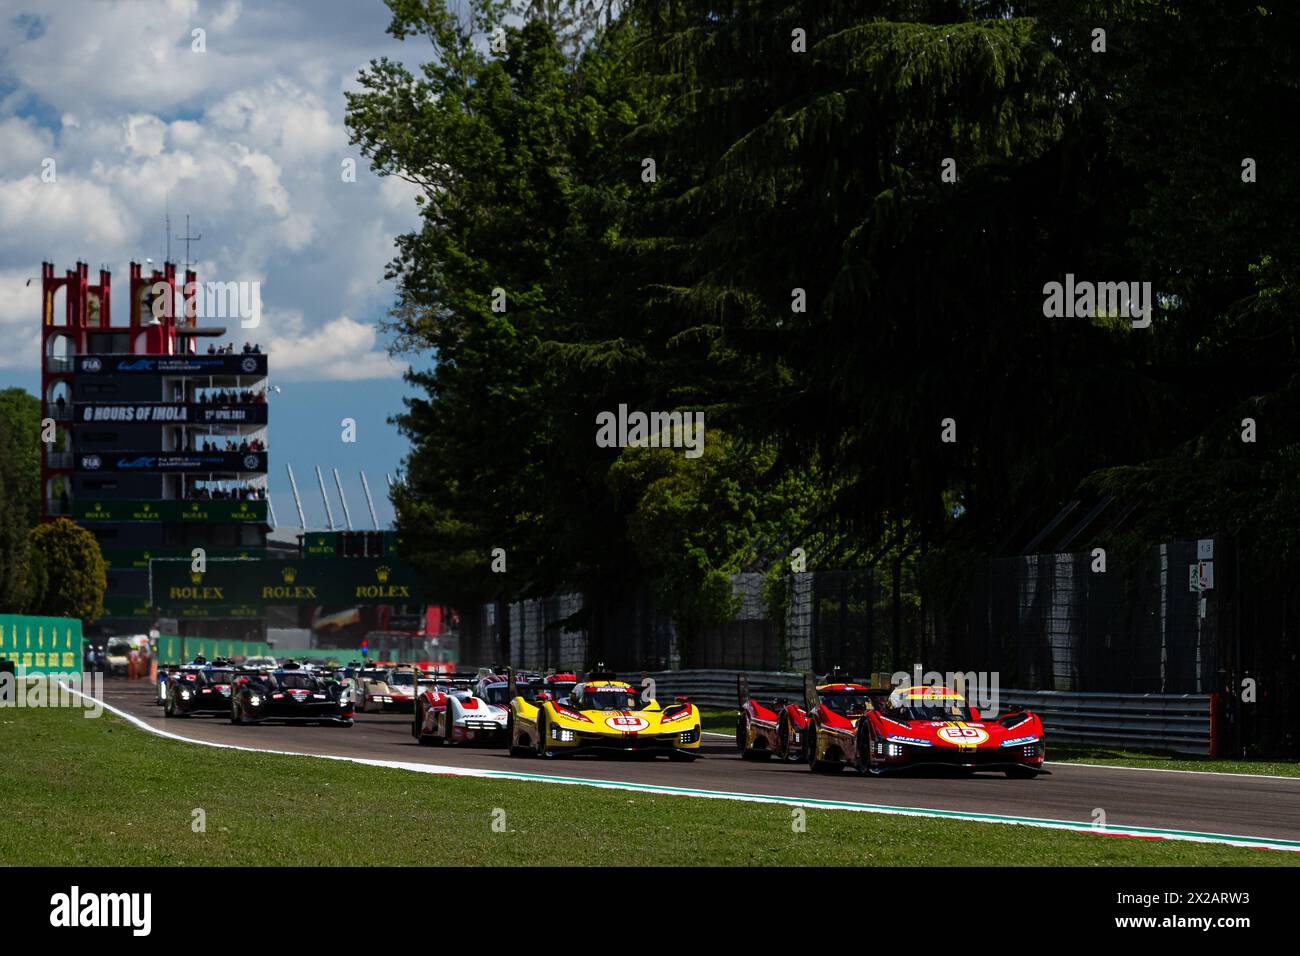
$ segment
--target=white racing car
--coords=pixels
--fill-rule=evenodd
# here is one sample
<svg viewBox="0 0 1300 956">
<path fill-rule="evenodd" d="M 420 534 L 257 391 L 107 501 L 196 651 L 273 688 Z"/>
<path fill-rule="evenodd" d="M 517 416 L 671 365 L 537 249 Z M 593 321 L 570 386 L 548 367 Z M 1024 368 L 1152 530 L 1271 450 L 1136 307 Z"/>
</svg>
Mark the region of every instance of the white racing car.
<svg viewBox="0 0 1300 956">
<path fill-rule="evenodd" d="M 421 678 L 412 724 L 412 734 L 421 745 L 461 743 L 483 743 L 502 746 L 508 738 L 509 708 L 489 703 L 471 691 L 470 686 L 478 678 Z"/>
</svg>

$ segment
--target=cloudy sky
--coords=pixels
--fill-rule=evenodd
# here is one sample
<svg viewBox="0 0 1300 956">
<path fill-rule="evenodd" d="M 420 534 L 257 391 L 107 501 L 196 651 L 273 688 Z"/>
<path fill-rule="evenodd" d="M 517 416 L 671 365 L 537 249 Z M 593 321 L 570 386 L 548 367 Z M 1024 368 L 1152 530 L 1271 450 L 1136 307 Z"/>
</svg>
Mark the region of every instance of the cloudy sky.
<svg viewBox="0 0 1300 956">
<path fill-rule="evenodd" d="M 366 469 L 383 525 L 392 519 L 382 476 L 398 468 L 405 445 L 385 419 L 401 408 L 403 364 L 390 358 L 375 325 L 392 303 L 393 288 L 382 279 L 395 237 L 418 223 L 411 189 L 399 180 L 377 178 L 346 138 L 343 95 L 369 60 L 384 54 L 417 65 L 429 47 L 386 36 L 389 12 L 380 0 L 0 0 L 0 337 L 0 387 L 17 385 L 38 393 L 39 281 L 25 285 L 48 259 L 60 274 L 79 259 L 113 271 L 115 320 L 124 319 L 129 260 L 162 262 L 166 246 L 165 216 L 170 209 L 172 237 L 183 234 L 188 212 L 200 281 L 258 281 L 262 289 L 262 321 L 258 330 L 233 329 L 242 338 L 255 336 L 270 354 L 271 377 L 283 392 L 273 398 L 270 436 L 272 501 L 281 529 L 296 523 L 283 466 L 293 465 L 312 528 L 326 521 L 312 467 L 341 469 L 355 527 L 369 527 L 357 472 Z M 341 443 L 339 422 L 346 416 L 357 421 L 357 444 Z M 343 161 L 356 160 L 356 182 L 343 182 Z M 42 182 L 42 163 L 53 158 L 56 181 Z M 194 51 L 194 30 L 203 29 L 206 52 Z M 172 238 L 172 258 L 184 259 L 184 245 Z"/>
</svg>

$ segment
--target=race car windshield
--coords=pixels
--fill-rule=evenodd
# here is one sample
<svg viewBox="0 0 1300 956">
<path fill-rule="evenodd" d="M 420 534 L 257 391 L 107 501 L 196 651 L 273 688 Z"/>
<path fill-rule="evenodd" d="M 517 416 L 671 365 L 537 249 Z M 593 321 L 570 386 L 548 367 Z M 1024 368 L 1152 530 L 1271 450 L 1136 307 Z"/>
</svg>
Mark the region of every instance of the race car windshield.
<svg viewBox="0 0 1300 956">
<path fill-rule="evenodd" d="M 207 673 L 206 677 L 209 683 L 220 685 L 229 684 L 233 678 L 233 671 L 229 670 L 212 670 Z"/>
<path fill-rule="evenodd" d="M 866 694 L 832 694 L 821 697 L 820 703 L 839 714 L 860 713 L 866 709 L 868 698 Z"/>
<path fill-rule="evenodd" d="M 581 704 L 584 709 L 603 710 L 616 710 L 637 709 L 640 705 L 636 694 L 626 689 L 587 689 L 583 694 Z"/>
<path fill-rule="evenodd" d="M 484 687 L 484 698 L 490 705 L 503 706 L 509 703 L 509 687 L 505 684 Z M 521 685 L 518 689 L 520 695 L 527 700 L 535 699 L 536 689 Z"/>
<path fill-rule="evenodd" d="M 923 721 L 971 721 L 972 717 L 968 708 L 963 704 L 952 702 L 937 702 L 924 703 L 919 701 L 914 704 L 895 708 L 888 711 L 887 716 L 900 720 Z"/>
<path fill-rule="evenodd" d="M 390 675 L 387 681 L 388 685 L 397 685 L 412 686 L 414 682 L 413 674 L 406 672 L 394 673 Z"/>
<path fill-rule="evenodd" d="M 314 678 L 306 674 L 285 674 L 280 676 L 279 681 L 280 685 L 287 689 L 315 689 L 317 685 Z"/>
</svg>

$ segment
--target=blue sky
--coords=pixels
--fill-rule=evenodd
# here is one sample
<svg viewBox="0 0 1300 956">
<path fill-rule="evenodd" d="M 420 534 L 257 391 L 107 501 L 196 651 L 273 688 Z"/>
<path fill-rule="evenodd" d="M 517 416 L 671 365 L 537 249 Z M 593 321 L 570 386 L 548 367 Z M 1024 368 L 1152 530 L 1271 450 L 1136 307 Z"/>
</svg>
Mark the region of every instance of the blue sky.
<svg viewBox="0 0 1300 956">
<path fill-rule="evenodd" d="M 163 218 L 170 209 L 173 236 L 184 233 L 186 213 L 202 239 L 192 247 L 201 281 L 258 281 L 262 290 L 262 325 L 238 336 L 255 338 L 270 353 L 271 380 L 282 389 L 273 399 L 270 435 L 272 501 L 282 529 L 297 523 L 285 476 L 286 461 L 295 468 L 310 527 L 324 527 L 325 517 L 312 469 L 339 467 L 356 527 L 370 527 L 357 470 L 365 467 L 383 524 L 392 519 L 383 474 L 398 470 L 406 445 L 386 419 L 402 408 L 403 373 L 410 355 L 394 361 L 375 325 L 392 304 L 393 287 L 382 278 L 396 236 L 418 226 L 413 187 L 395 179 L 376 177 L 346 138 L 343 95 L 369 60 L 384 55 L 416 66 L 430 56 L 427 43 L 399 43 L 384 33 L 390 14 L 381 0 L 41 0 L 0 0 L 0 337 L 0 385 L 38 391 L 38 284 L 24 285 L 48 259 L 60 273 L 79 259 L 114 272 L 114 316 L 123 321 L 129 260 L 163 259 L 166 237 Z M 357 443 L 341 442 L 341 419 L 357 420 Z M 341 168 L 348 157 L 356 161 L 356 182 L 345 182 Z M 42 182 L 43 162 L 54 160 L 55 182 Z M 194 50 L 194 30 L 204 30 L 205 51 Z M 172 257 L 182 259 L 184 245 L 172 240 Z"/>
</svg>

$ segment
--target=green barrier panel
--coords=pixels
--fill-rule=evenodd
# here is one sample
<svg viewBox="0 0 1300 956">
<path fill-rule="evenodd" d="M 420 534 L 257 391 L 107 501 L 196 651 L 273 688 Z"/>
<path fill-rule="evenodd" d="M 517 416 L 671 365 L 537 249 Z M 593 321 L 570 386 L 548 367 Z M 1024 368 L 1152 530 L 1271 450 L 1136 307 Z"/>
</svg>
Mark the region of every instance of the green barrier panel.
<svg viewBox="0 0 1300 956">
<path fill-rule="evenodd" d="M 81 672 L 82 668 L 83 637 L 81 621 L 77 619 L 15 615 L 0 615 L 0 660 L 7 660 L 31 673 Z"/>
<path fill-rule="evenodd" d="M 160 635 L 157 641 L 159 663 L 164 665 L 185 663 L 201 655 L 210 660 L 220 657 L 227 658 L 237 657 L 268 656 L 271 652 L 266 642 L 213 638 L 194 636 Z"/>
</svg>

